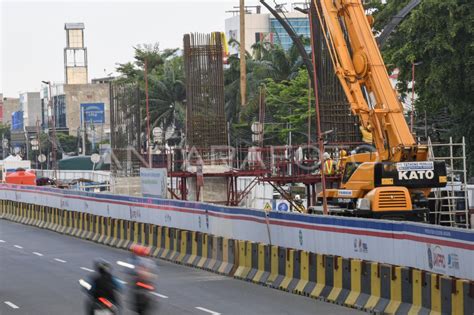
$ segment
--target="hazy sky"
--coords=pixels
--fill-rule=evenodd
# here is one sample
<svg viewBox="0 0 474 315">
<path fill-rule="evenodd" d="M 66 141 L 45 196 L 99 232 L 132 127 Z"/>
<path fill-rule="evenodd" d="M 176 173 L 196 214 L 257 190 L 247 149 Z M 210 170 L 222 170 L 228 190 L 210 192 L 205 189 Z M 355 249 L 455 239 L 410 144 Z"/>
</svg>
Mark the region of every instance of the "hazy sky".
<svg viewBox="0 0 474 315">
<path fill-rule="evenodd" d="M 159 42 L 161 48 L 181 47 L 183 34 L 193 32 L 224 31 L 224 20 L 232 14 L 224 12 L 239 4 L 238 0 L 203 1 L 197 0 L 112 1 L 108 0 L 96 1 L 36 1 L 0 0 L 0 25 L 1 31 L 0 48 L 0 92 L 9 97 L 18 97 L 19 91 L 39 91 L 42 80 L 57 82 L 64 82 L 63 51 L 66 43 L 64 22 L 85 22 L 85 44 L 88 50 L 89 72 L 89 80 L 96 77 L 102 77 L 115 70 L 116 63 L 131 61 L 133 57 L 133 45 Z M 246 0 L 246 5 L 255 5 L 258 0 Z"/>
</svg>

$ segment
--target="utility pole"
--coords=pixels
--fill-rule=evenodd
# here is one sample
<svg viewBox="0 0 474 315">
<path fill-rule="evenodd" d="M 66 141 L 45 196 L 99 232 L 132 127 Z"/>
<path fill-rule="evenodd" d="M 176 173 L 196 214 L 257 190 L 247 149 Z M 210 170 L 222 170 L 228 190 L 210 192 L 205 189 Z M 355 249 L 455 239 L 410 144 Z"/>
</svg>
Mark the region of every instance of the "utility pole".
<svg viewBox="0 0 474 315">
<path fill-rule="evenodd" d="M 52 137 L 51 141 L 52 143 L 52 147 L 51 162 L 53 170 L 53 176 L 56 181 L 58 180 L 57 167 L 57 160 L 56 156 L 57 152 L 56 131 L 55 124 L 55 111 L 52 94 L 51 93 L 51 82 L 49 81 L 42 81 L 42 83 L 47 84 L 49 88 L 49 107 L 51 111 L 51 115 L 49 121 L 50 122 L 48 128 L 52 128 Z"/>
<path fill-rule="evenodd" d="M 150 123 L 149 103 L 148 82 L 147 64 L 147 60 L 145 58 L 144 67 L 145 84 L 146 104 L 146 122 L 147 120 L 146 130 L 147 134 L 146 139 L 147 142 L 146 147 L 147 151 L 149 168 L 152 168 L 152 163 L 151 144 Z M 165 130 L 162 131 L 165 132 Z"/>
<path fill-rule="evenodd" d="M 26 159 L 29 160 L 30 160 L 29 151 L 29 140 L 28 133 L 26 129 L 26 126 L 24 126 L 24 130 L 26 149 Z"/>
<path fill-rule="evenodd" d="M 82 155 L 85 156 L 86 154 L 86 126 L 85 115 L 84 107 L 81 107 L 81 111 L 82 129 Z"/>
<path fill-rule="evenodd" d="M 317 73 L 315 55 L 313 52 L 312 56 L 313 74 L 314 79 L 313 82 L 313 86 L 315 98 L 315 112 L 317 120 L 317 124 L 316 124 L 318 139 L 319 155 L 320 163 L 321 181 L 323 200 L 323 214 L 326 215 L 328 214 L 328 208 L 326 192 L 326 179 L 324 167 L 324 162 L 323 155 L 325 151 L 324 144 L 324 135 L 322 134 L 320 113 L 318 88 Z M 313 2 L 310 7 L 311 13 L 310 11 L 309 17 L 310 25 L 313 25 L 313 18 L 315 10 L 315 5 Z M 311 34 L 310 38 L 311 42 L 311 47 L 314 47 L 314 35 L 312 26 L 311 28 Z"/>
<path fill-rule="evenodd" d="M 41 150 L 40 132 L 40 128 L 39 119 L 37 116 L 36 125 L 36 137 L 38 144 L 38 153 L 35 159 L 36 165 L 36 169 L 38 169 L 38 158 L 41 153 L 42 153 Z"/>
<path fill-rule="evenodd" d="M 412 91 L 411 104 L 410 123 L 410 129 L 411 133 L 413 133 L 414 117 L 414 103 L 415 85 L 415 64 L 416 63 L 412 62 Z"/>
<path fill-rule="evenodd" d="M 410 123 L 410 129 L 411 133 L 413 133 L 414 123 L 414 114 L 415 106 L 414 108 L 415 96 L 415 66 L 419 65 L 423 63 L 422 61 L 418 62 L 414 62 L 413 60 L 412 65 L 412 89 L 411 104 Z"/>
<path fill-rule="evenodd" d="M 241 106 L 244 107 L 246 106 L 246 85 L 247 81 L 246 72 L 246 61 L 245 38 L 245 0 L 240 0 L 240 82 L 241 102 Z"/>
<path fill-rule="evenodd" d="M 311 80 L 308 76 L 308 116 L 307 140 L 308 150 L 311 143 Z"/>
</svg>

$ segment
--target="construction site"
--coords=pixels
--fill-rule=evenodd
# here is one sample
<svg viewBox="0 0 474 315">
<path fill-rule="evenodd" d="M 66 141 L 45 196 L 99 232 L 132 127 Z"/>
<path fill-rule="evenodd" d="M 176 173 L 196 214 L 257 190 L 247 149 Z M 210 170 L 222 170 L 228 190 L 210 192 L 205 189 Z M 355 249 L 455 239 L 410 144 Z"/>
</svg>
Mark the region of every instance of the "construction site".
<svg viewBox="0 0 474 315">
<path fill-rule="evenodd" d="M 251 141 L 240 142 L 238 131 L 232 129 L 225 116 L 224 73 L 227 49 L 225 33 L 189 34 L 183 36 L 183 53 L 186 81 L 186 112 L 185 127 L 181 137 L 171 145 L 165 144 L 164 135 L 152 133 L 143 106 L 147 101 L 147 91 L 132 84 L 111 84 L 111 137 L 112 153 L 111 174 L 117 183 L 112 190 L 140 195 L 140 168 L 153 168 L 165 170 L 168 178 L 165 198 L 208 202 L 230 206 L 243 206 L 269 211 L 280 210 L 293 212 L 388 218 L 400 220 L 411 219 L 445 226 L 471 228 L 472 212 L 469 208 L 473 187 L 468 185 L 465 141 L 434 143 L 428 138 L 416 135 L 408 117 L 399 111 L 402 106 L 390 83 L 386 68 L 377 73 L 368 70 L 371 63 L 381 62 L 378 48 L 389 35 L 385 33 L 375 41 L 371 34 L 352 34 L 348 26 L 336 34 L 329 32 L 330 27 L 322 11 L 305 4 L 301 10 L 309 15 L 312 39 L 327 37 L 331 40 L 311 40 L 314 57 L 303 48 L 298 51 L 310 76 L 309 84 L 317 87 L 316 102 L 313 95 L 308 98 L 306 142 L 292 143 L 291 130 L 286 145 L 265 145 L 265 129 L 270 115 L 265 106 L 265 93 L 261 91 L 258 103 L 258 114 L 250 125 Z M 354 165 L 360 165 L 368 156 L 369 161 L 379 163 L 366 175 L 384 178 L 366 178 L 369 188 L 350 183 Z M 399 203 L 391 201 L 373 211 L 374 194 L 377 189 L 385 190 L 398 182 L 401 187 Z M 364 36 L 372 37 L 372 47 L 363 47 L 361 54 L 350 57 L 350 51 L 335 47 L 336 36 L 348 37 L 352 46 Z M 357 88 L 336 73 L 356 71 L 356 77 L 363 76 Z M 385 114 L 374 121 L 370 111 L 377 112 L 378 105 Z M 324 156 L 328 156 L 331 170 L 325 170 Z M 304 47 L 297 36 L 293 34 L 295 45 Z M 368 83 L 367 79 L 384 81 L 380 84 Z M 413 183 L 414 178 L 421 182 L 412 186 L 403 180 Z M 366 194 L 371 196 L 367 201 L 359 201 Z M 285 15 L 275 11 L 276 16 Z M 362 202 L 364 210 L 358 208 Z"/>
<path fill-rule="evenodd" d="M 393 1 L 325 0 L 284 3 L 242 0 L 226 12 L 225 31 L 179 33 L 181 47 L 163 49 L 158 43 L 133 46 L 133 60 L 115 64 L 115 72 L 89 82 L 88 48 L 84 41 L 85 23 L 65 23 L 66 41 L 64 56 L 65 85 L 43 80 L 42 93 L 22 93 L 12 117 L 11 128 L 2 134 L 4 159 L 0 163 L 0 251 L 5 250 L 0 267 L 1 297 L 0 314 L 82 314 L 85 305 L 88 314 L 441 314 L 474 315 L 474 176 L 472 106 L 469 71 L 472 32 L 465 24 L 472 16 L 472 4 L 457 0 L 445 2 L 413 0 Z M 140 9 L 140 15 L 164 13 L 169 4 L 158 3 L 113 3 L 113 8 L 90 5 L 99 14 Z M 188 4 L 193 16 L 207 4 Z M 150 20 L 143 19 L 151 30 L 158 32 Z M 86 303 L 76 297 L 79 290 L 85 295 Z M 205 19 L 213 19 L 210 5 Z M 187 23 L 197 28 L 189 14 Z"/>
</svg>

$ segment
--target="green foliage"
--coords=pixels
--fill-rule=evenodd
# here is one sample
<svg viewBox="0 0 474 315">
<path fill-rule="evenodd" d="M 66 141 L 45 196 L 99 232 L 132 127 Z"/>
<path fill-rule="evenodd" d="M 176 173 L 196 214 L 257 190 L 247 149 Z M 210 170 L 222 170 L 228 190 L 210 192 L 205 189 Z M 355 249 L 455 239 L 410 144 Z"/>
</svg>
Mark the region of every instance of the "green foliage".
<svg viewBox="0 0 474 315">
<path fill-rule="evenodd" d="M 250 143 L 250 123 L 256 120 L 258 109 L 258 99 L 260 86 L 268 83 L 272 94 L 280 94 L 279 88 L 284 88 L 287 84 L 290 91 L 283 92 L 296 97 L 295 86 L 299 81 L 291 82 L 297 77 L 302 80 L 300 73 L 302 63 L 295 47 L 286 52 L 281 47 L 268 43 L 258 43 L 253 46 L 253 56 L 247 52 L 247 81 L 248 103 L 243 113 L 241 113 L 240 98 L 240 61 L 238 55 L 231 55 L 228 59 L 228 65 L 224 72 L 225 111 L 227 120 L 234 124 L 232 129 L 234 137 L 242 138 L 245 142 Z M 177 49 L 170 49 L 160 50 L 158 44 L 153 45 L 142 45 L 134 47 L 135 53 L 133 62 L 118 64 L 116 69 L 121 75 L 118 81 L 122 83 L 137 83 L 144 94 L 145 87 L 144 68 L 145 59 L 147 63 L 151 130 L 155 127 L 160 126 L 166 129 L 174 124 L 178 130 L 184 130 L 185 112 L 184 101 L 186 97 L 183 57 L 176 54 Z M 277 133 L 272 141 L 281 142 L 289 130 L 286 126 L 289 122 L 293 126 L 300 124 L 295 118 L 297 114 L 290 115 L 286 112 L 296 106 L 293 106 L 299 102 L 289 104 L 281 113 L 276 114 L 274 119 L 285 126 Z M 145 110 L 146 105 L 144 97 L 141 104 L 142 112 L 142 117 L 146 117 Z M 300 92 L 306 96 L 308 83 L 304 83 L 304 89 Z M 245 117 L 240 124 L 238 119 L 241 115 Z M 235 40 L 230 45 L 240 45 Z M 272 111 L 277 108 L 276 102 L 272 107 Z M 141 128 L 145 130 L 145 121 Z M 297 132 L 296 127 L 291 127 Z"/>
<path fill-rule="evenodd" d="M 56 140 L 58 153 L 73 153 L 78 154 L 78 147 L 82 145 L 81 141 L 78 137 L 63 133 L 56 133 Z M 45 133 L 41 133 L 39 139 L 41 149 L 41 153 L 48 156 L 52 148 L 52 140 L 49 135 Z M 90 149 L 90 145 L 88 141 L 86 141 L 86 145 L 87 149 Z"/>
<path fill-rule="evenodd" d="M 280 82 L 284 80 L 291 80 L 296 77 L 299 71 L 302 67 L 302 61 L 297 51 L 296 47 L 292 47 L 289 51 L 285 51 L 281 46 L 265 42 L 260 42 L 252 45 L 253 54 L 246 53 L 247 89 L 247 100 L 246 113 L 241 113 L 240 90 L 240 58 L 236 55 L 231 55 L 228 59 L 228 67 L 224 72 L 225 96 L 225 109 L 228 121 L 239 124 L 239 115 L 248 115 L 250 111 L 255 115 L 258 111 L 259 87 L 265 83 L 267 79 L 271 79 L 276 82 Z M 238 46 L 238 42 L 234 40 L 228 44 Z"/>
<path fill-rule="evenodd" d="M 422 135 L 424 128 L 424 113 L 427 112 L 427 121 L 428 135 L 439 141 L 446 142 L 451 135 L 458 142 L 462 136 L 466 137 L 470 171 L 474 175 L 474 119 L 473 103 L 474 93 L 474 2 L 467 0 L 423 0 L 399 26 L 396 32 L 392 35 L 383 51 L 385 62 L 399 68 L 399 82 L 398 89 L 403 96 L 410 92 L 408 84 L 411 80 L 411 71 L 412 63 L 417 63 L 415 70 L 416 92 L 418 96 L 415 105 L 417 113 L 418 133 Z M 393 15 L 406 4 L 409 0 L 394 0 L 387 3 L 376 15 L 376 27 L 381 27 Z"/>
<path fill-rule="evenodd" d="M 147 71 L 149 98 L 150 124 L 150 131 L 159 126 L 166 129 L 174 125 L 181 130 L 184 128 L 184 117 L 185 109 L 183 103 L 185 99 L 185 86 L 183 57 L 176 55 L 177 49 L 170 49 L 160 50 L 158 44 L 152 45 L 140 45 L 134 48 L 135 52 L 134 61 L 118 65 L 116 69 L 121 75 L 118 81 L 120 83 L 137 83 L 145 96 L 145 77 L 144 73 L 145 60 L 147 65 Z M 146 117 L 146 102 L 144 96 L 141 102 L 142 117 Z"/>
<path fill-rule="evenodd" d="M 278 82 L 272 79 L 267 79 L 265 85 L 267 97 L 266 98 L 266 115 L 269 115 L 273 123 L 266 124 L 265 132 L 267 136 L 270 136 L 269 142 L 273 144 L 285 144 L 288 140 L 288 135 L 291 130 L 292 134 L 292 143 L 303 143 L 307 142 L 307 128 L 308 114 L 314 117 L 314 107 L 311 105 L 311 111 L 308 113 L 308 72 L 304 69 L 300 69 L 292 80 L 285 80 Z M 311 101 L 315 100 L 311 92 Z M 273 134 L 275 138 L 271 139 Z"/>
<path fill-rule="evenodd" d="M 10 126 L 2 123 L 0 123 L 0 124 L 0 138 L 10 139 L 10 133 L 11 135 Z"/>
<path fill-rule="evenodd" d="M 77 152 L 78 145 L 78 141 L 79 141 L 77 137 L 62 133 L 57 133 L 56 137 L 57 139 L 59 152 L 69 153 L 72 152 Z M 88 146 L 86 145 L 86 147 L 90 147 Z M 86 143 L 87 145 L 87 140 Z"/>
</svg>

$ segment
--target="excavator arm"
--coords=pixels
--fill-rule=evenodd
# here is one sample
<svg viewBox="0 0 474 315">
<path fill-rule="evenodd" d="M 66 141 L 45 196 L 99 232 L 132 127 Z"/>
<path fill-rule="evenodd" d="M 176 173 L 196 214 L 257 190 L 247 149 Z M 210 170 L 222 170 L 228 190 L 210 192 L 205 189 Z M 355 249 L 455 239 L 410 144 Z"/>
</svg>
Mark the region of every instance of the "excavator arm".
<svg viewBox="0 0 474 315">
<path fill-rule="evenodd" d="M 426 147 L 418 147 L 403 114 L 403 108 L 390 82 L 386 68 L 371 29 L 370 17 L 366 16 L 361 0 L 314 0 L 313 4 L 316 10 L 321 29 L 322 29 L 336 74 L 344 90 L 350 104 L 352 112 L 358 116 L 363 127 L 372 133 L 374 143 L 380 160 L 397 162 L 401 161 L 426 160 L 427 151 Z"/>
</svg>

